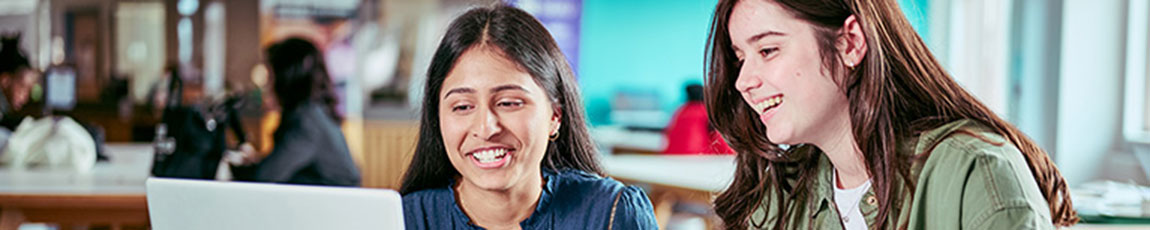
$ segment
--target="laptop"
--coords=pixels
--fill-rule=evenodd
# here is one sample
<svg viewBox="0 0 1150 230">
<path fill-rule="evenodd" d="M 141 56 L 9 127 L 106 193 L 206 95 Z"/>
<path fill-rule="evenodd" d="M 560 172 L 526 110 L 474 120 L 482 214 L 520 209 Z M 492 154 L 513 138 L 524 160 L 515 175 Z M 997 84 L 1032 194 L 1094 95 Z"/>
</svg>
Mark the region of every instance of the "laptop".
<svg viewBox="0 0 1150 230">
<path fill-rule="evenodd" d="M 393 190 L 256 183 L 156 178 L 149 178 L 146 182 L 147 205 L 152 229 L 161 230 L 238 230 L 261 229 L 294 230 L 332 229 L 355 230 L 404 229 L 401 196 Z"/>
</svg>

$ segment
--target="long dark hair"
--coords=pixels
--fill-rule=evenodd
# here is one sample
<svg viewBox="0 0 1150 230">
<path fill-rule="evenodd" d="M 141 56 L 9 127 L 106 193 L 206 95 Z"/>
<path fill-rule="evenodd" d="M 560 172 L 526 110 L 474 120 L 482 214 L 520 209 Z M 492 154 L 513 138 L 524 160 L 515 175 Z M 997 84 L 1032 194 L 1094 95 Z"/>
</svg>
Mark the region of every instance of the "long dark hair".
<svg viewBox="0 0 1150 230">
<path fill-rule="evenodd" d="M 32 68 L 29 61 L 21 50 L 19 44 L 21 34 L 11 34 L 9 35 L 0 36 L 0 74 L 9 74 L 12 76 L 19 74 L 20 71 Z"/>
<path fill-rule="evenodd" d="M 289 38 L 267 48 L 266 53 L 273 79 L 273 90 L 277 100 L 284 112 L 290 111 L 298 106 L 308 102 L 318 102 L 324 107 L 325 111 L 336 123 L 340 123 L 343 119 L 336 108 L 338 101 L 334 90 L 334 85 L 328 74 L 322 53 L 309 41 L 299 38 Z"/>
<path fill-rule="evenodd" d="M 778 4 L 794 17 L 811 25 L 815 32 L 823 67 L 836 77 L 848 99 L 852 132 L 864 156 L 879 204 L 879 217 L 872 226 L 880 228 L 891 226 L 887 217 L 906 201 L 899 198 L 907 191 L 913 192 L 915 180 L 908 175 L 913 162 L 925 158 L 900 155 L 897 150 L 899 143 L 920 133 L 957 120 L 970 119 L 987 126 L 1019 149 L 1049 205 L 1054 225 L 1067 226 L 1078 221 L 1072 208 L 1065 181 L 1047 154 L 1015 127 L 999 117 L 956 83 L 933 56 L 905 18 L 894 0 L 769 0 Z M 734 86 L 739 71 L 728 34 L 729 18 L 738 0 L 720 0 L 713 16 L 708 46 L 706 101 L 711 123 L 738 153 L 735 178 L 730 187 L 716 198 L 714 207 L 728 229 L 746 229 L 750 223 L 765 224 L 766 220 L 750 220 L 750 216 L 764 199 L 774 202 L 776 209 L 762 211 L 779 213 L 774 228 L 781 229 L 793 217 L 786 216 L 786 198 L 801 201 L 807 197 L 820 150 L 808 144 L 784 149 L 769 140 L 753 109 L 744 103 Z M 835 43 L 845 20 L 852 15 L 858 19 L 869 49 L 861 64 L 851 71 L 843 67 Z"/>
<path fill-rule="evenodd" d="M 543 88 L 556 111 L 561 112 L 560 127 L 557 139 L 549 143 L 541 168 L 554 170 L 573 169 L 603 175 L 597 158 L 598 154 L 588 134 L 581 99 L 573 73 L 554 40 L 540 22 L 524 11 L 507 5 L 472 9 L 460 16 L 451 23 L 429 66 L 427 83 L 425 88 L 418 142 L 414 156 L 404 177 L 400 192 L 405 195 L 420 190 L 447 186 L 451 180 L 459 175 L 458 171 L 450 164 L 441 134 L 438 114 L 440 100 L 437 96 L 447 75 L 452 69 L 463 52 L 473 47 L 483 45 L 498 49 L 509 59 L 518 64 L 532 76 L 533 80 Z"/>
</svg>

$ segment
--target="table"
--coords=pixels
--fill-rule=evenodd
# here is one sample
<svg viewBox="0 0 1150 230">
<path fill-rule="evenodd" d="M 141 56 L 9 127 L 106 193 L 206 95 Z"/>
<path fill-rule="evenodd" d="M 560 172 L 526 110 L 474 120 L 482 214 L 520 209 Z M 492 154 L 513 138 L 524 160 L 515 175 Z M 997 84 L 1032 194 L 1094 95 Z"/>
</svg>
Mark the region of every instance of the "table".
<svg viewBox="0 0 1150 230">
<path fill-rule="evenodd" d="M 715 195 L 725 190 L 730 184 L 733 179 L 735 168 L 735 160 L 734 155 L 661 155 L 619 154 L 604 157 L 603 164 L 608 176 L 627 183 L 640 183 L 648 186 L 648 194 L 652 201 L 660 228 L 664 229 L 670 219 L 673 204 L 680 202 L 689 202 L 704 205 L 709 207 Z M 712 229 L 720 222 L 715 215 L 711 214 L 705 217 L 708 228 Z"/>
<path fill-rule="evenodd" d="M 620 154 L 603 157 L 604 168 L 610 176 L 619 179 L 634 181 L 698 191 L 716 193 L 724 191 L 730 184 L 735 171 L 735 160 L 734 155 L 650 155 Z"/>
<path fill-rule="evenodd" d="M 112 229 L 118 229 L 125 225 L 147 226 L 148 220 L 145 190 L 145 180 L 149 177 L 153 151 L 150 144 L 107 144 L 107 150 L 110 160 L 106 162 L 98 162 L 89 173 L 78 173 L 69 171 L 35 168 L 20 170 L 0 168 L 0 230 L 16 229 L 25 222 L 60 223 L 66 229 L 69 225 L 110 224 Z"/>
</svg>

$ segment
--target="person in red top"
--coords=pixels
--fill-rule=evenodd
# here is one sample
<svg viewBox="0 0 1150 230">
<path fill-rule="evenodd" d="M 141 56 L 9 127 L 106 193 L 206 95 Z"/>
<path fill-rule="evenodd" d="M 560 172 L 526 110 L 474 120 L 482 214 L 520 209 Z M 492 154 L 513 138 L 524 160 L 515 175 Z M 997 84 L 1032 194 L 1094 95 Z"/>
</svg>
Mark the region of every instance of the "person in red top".
<svg viewBox="0 0 1150 230">
<path fill-rule="evenodd" d="M 668 144 L 663 154 L 734 154 L 733 150 L 729 148 L 718 132 L 713 129 L 708 122 L 707 112 L 703 100 L 703 88 L 701 84 L 694 83 L 687 86 L 686 89 L 688 100 L 684 105 L 677 110 L 664 132 Z"/>
</svg>

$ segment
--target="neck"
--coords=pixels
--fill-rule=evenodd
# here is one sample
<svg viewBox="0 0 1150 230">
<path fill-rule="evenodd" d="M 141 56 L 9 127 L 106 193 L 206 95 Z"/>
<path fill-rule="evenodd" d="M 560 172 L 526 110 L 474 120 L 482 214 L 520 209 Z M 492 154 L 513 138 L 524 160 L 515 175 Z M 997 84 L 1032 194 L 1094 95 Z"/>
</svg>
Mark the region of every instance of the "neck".
<svg viewBox="0 0 1150 230">
<path fill-rule="evenodd" d="M 542 176 L 536 172 L 534 179 L 529 179 L 524 182 L 504 190 L 490 190 L 481 188 L 463 179 L 455 187 L 458 203 L 463 210 L 472 220 L 474 224 L 489 229 L 519 229 L 519 223 L 528 218 L 533 213 L 542 192 Z"/>
<path fill-rule="evenodd" d="M 840 114 L 833 118 L 831 122 L 827 122 L 826 133 L 819 143 L 813 143 L 827 155 L 837 173 L 836 187 L 845 189 L 858 187 L 871 178 L 865 163 L 865 159 L 852 132 L 852 126 L 848 114 L 847 108 L 844 107 Z"/>
</svg>

